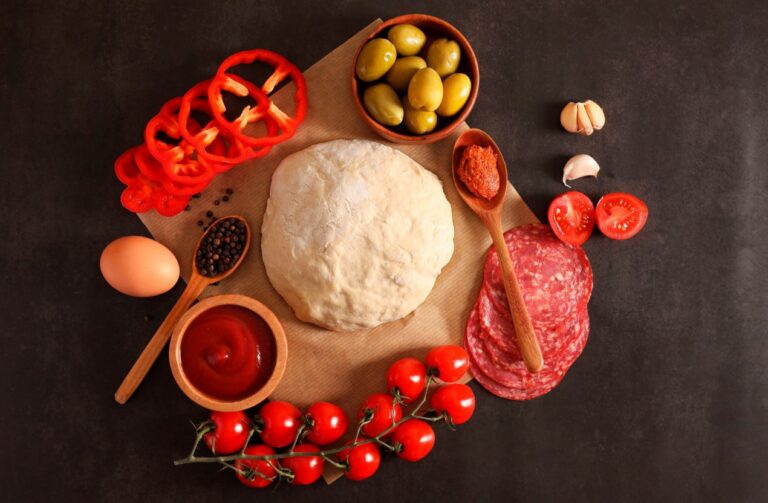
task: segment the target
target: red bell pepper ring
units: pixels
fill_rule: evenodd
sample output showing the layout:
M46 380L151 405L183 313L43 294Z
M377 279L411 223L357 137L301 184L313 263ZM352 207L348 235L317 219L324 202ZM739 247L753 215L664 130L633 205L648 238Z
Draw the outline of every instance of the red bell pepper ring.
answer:
M137 186L129 186L125 188L121 194L121 203L124 208L134 213L143 213L152 209L154 204L152 190L149 186L143 185L139 185Z
M115 161L114 168L118 179L127 186L121 194L121 203L123 207L132 212L137 213L142 213L150 210L153 206L153 190L152 186L146 183L146 179L140 172L135 162L134 157L138 147L132 147L120 155Z
M148 157L156 163L143 144L129 149L119 156L115 163L115 172L119 180L128 186L121 193L121 203L125 209L135 213L142 213L155 208L158 213L165 216L175 215L185 208L190 196L169 193L163 186L162 180L157 180L153 178L162 172L163 177L165 172L159 171L155 168L142 170L137 160L143 157ZM149 172L150 176L144 175Z
M198 83L183 95L178 115L178 125L181 136L196 149L197 155L212 163L214 171L223 172L235 165L265 155L271 150L271 145L255 149L245 145L226 129L220 127L213 114L207 99L208 90L212 79ZM188 126L191 121L190 115L193 110L208 115L211 119L205 126L193 132L192 128ZM268 135L275 135L280 130L276 122L269 117L266 121ZM215 146L222 145L224 152L217 152Z
M281 55L265 49L256 49L236 53L226 58L219 67L216 75L208 90L208 97L215 119L241 141L246 144L255 147L277 144L291 137L305 117L307 109L307 93L305 80L300 70ZM243 64L251 64L258 61L274 67L274 71L265 81L260 88L253 84L228 72L231 68ZM275 87L288 77L292 79L296 87L294 96L295 106L294 117L289 116L270 100L263 98L273 92ZM222 89L242 97L249 96L256 101L257 107L245 107L236 121L228 121L224 115L226 108L222 95ZM262 120L268 116L275 120L281 128L281 134L258 137L247 136L243 131L248 124Z
M117 177L126 187L121 194L121 203L123 207L134 213L142 213L150 210L153 206L152 197L152 190L144 184L143 178L136 165L134 159L134 154L138 147L132 147L121 154L116 160L114 164L115 173Z
M135 151L139 147L132 147L121 154L116 160L114 164L114 170L117 177L125 186L135 185L140 182L139 177L140 172L134 160Z
M173 195L168 193L160 186L155 188L152 200L155 209L161 216L173 216L181 212L185 208L188 203L190 196Z
M161 164L150 153L145 143L135 148L134 157L135 163L140 173L150 180L159 183L167 194L179 196L193 195L203 191L208 186L209 181L193 185L178 184L168 178Z
M209 182L215 174L210 163L196 156L195 148L183 139L180 134L178 124L178 112L182 99L178 97L169 101L163 106L158 114L149 121L145 129L145 142L151 155L159 161L168 178L175 183L190 185L197 185ZM178 141L178 145L171 145L157 138L158 133L163 133L170 138Z

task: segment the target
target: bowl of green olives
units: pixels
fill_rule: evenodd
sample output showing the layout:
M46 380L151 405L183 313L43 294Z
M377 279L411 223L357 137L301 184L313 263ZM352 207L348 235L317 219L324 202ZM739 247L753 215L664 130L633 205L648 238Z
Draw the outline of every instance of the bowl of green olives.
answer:
M475 104L479 85L479 68L475 54L466 38L454 26L439 18L422 14L407 14L387 20L375 29L357 51L352 70L352 90L356 108L363 119L378 135L390 141L401 143L432 143L446 138L466 119Z

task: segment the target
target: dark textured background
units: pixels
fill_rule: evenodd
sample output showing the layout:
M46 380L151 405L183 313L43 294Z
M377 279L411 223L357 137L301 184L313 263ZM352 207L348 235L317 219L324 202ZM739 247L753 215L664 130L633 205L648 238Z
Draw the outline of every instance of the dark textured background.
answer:
M253 497L275 501L364 500L487 501L765 501L768 493L768 290L765 286L768 256L766 197L768 190L768 6L767 2L569 1L498 2L473 6L461 0L434 1L414 7L407 2L224 2L6 1L0 17L0 204L3 216L0 354L0 501L246 501ZM475 46L482 72L481 93L469 123L492 133L507 155L513 183L541 219L552 196L564 190L557 179L566 156L582 152L593 154L604 169L598 181L577 181L577 187L595 197L608 191L627 190L645 198L651 211L647 227L635 240L614 243L596 234L586 246L595 271L591 337L585 353L555 392L529 403L503 402L474 385L479 401L475 418L457 432L439 431L435 451L418 465L387 458L374 480L254 494L211 466L173 468L171 460L185 454L192 436L188 421L204 414L177 390L166 363L157 364L133 400L122 408L111 399L115 388L182 288L155 299L130 299L111 290L98 274L98 254L109 241L124 234L147 234L138 219L120 208L112 161L122 150L138 142L144 125L162 103L213 72L217 62L236 50L262 46L284 53L304 69L373 20L416 10L442 16L460 28ZM558 112L565 100L595 98L607 110L607 128L589 138L567 135L558 128Z

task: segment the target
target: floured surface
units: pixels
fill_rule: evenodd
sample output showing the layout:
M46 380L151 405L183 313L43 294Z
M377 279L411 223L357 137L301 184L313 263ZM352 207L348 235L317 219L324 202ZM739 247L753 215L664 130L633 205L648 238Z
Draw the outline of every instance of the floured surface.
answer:
M461 200L452 185L450 166L452 146L456 137L468 127L463 123L451 137L432 145L411 145L387 144L402 151L439 177L452 208L455 231L455 252L424 303L409 317L368 330L343 333L331 332L297 320L290 308L269 284L261 257L260 235L255 234L248 254L237 272L217 286L211 286L203 293L203 297L226 293L237 293L254 297L272 309L283 324L288 340L288 362L284 378L271 398L291 401L302 408L317 400L333 401L344 408L351 417L366 395L384 389L386 368L396 359L405 356L423 357L431 346L443 344L462 344L467 317L477 296L482 281L485 252L492 242L480 221ZM267 157L244 164L216 178L200 199L192 199L192 211L168 218L152 212L139 216L153 236L172 250L179 260L184 280L188 279L194 246L202 231L196 224L210 208L218 215L237 214L247 217L252 230L260 229L268 195L272 172L283 157L313 144L340 138L363 138L384 142L365 125L355 110L349 79L353 57L357 48L375 26L382 21L377 20L333 51L305 72L308 89L309 108L306 120L292 139L275 147ZM503 213L503 228L538 221L510 184ZM276 93L275 100L280 106L289 103L293 90L292 84ZM211 203L229 186L236 191L229 202L216 207Z

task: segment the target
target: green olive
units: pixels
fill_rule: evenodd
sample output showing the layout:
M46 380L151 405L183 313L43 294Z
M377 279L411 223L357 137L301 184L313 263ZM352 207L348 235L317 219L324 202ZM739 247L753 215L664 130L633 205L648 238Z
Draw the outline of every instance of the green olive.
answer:
M431 68L424 68L417 71L412 78L408 86L408 99L410 103L415 109L423 111L435 111L441 103L443 96L443 87L442 82L437 72Z
M392 27L389 31L387 37L395 46L398 54L401 56L412 56L417 54L421 50L425 43L426 38L424 32L414 25L408 24L400 24Z
M419 70L427 66L423 58L416 56L411 56L397 59L392 67L386 75L386 82L392 86L398 93L402 93L406 91L409 83L414 74Z
M395 126L400 124L403 120L404 110L399 98L395 91L387 83L380 83L370 87L365 90L363 98L364 104L366 109L378 123L388 126Z
M461 51L457 42L444 38L436 40L430 44L427 54L427 62L428 66L436 70L439 75L442 78L453 73L457 70L461 57Z
M395 62L396 58L396 51L395 47L389 40L381 38L375 38L366 43L360 53L356 62L356 74L359 79L366 82L370 82L378 79L382 77L388 72Z
M422 111L414 109L408 102L407 96L403 96L403 104L405 112L405 117L404 119L407 129L411 132L418 135L429 133L435 129L437 122L437 116L435 112L427 111Z
M447 117L453 116L463 108L467 101L471 92L472 84L470 79L465 73L454 73L443 80L443 89L444 89L442 102L436 111L440 116Z

